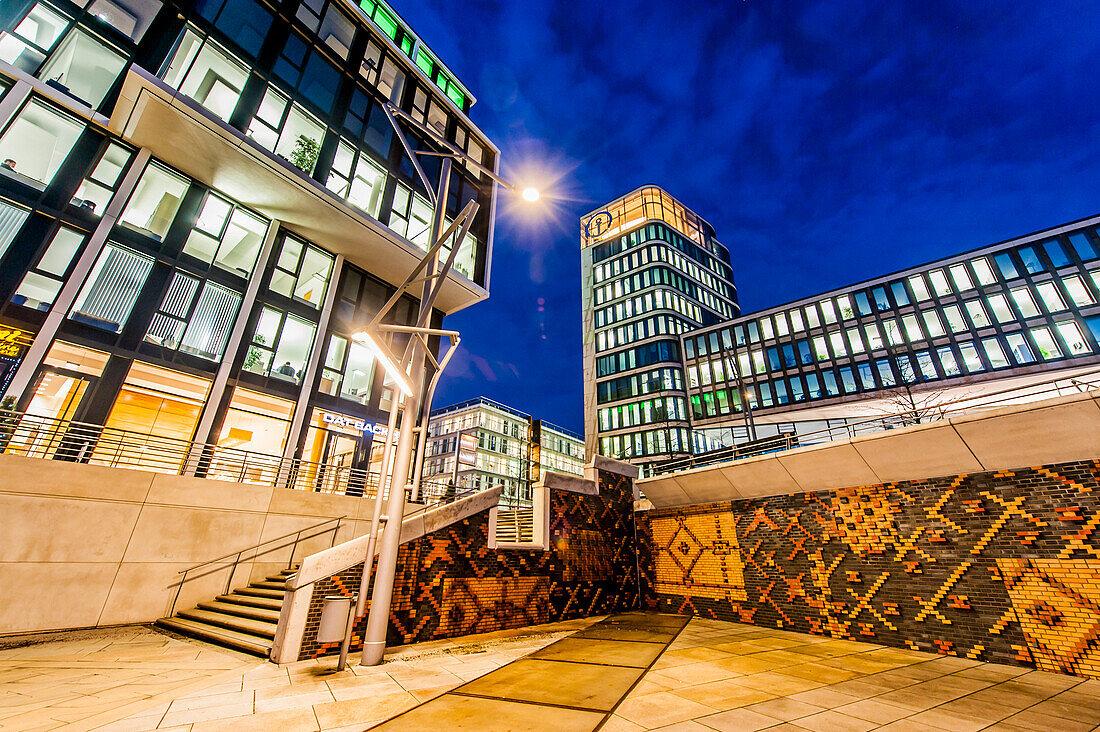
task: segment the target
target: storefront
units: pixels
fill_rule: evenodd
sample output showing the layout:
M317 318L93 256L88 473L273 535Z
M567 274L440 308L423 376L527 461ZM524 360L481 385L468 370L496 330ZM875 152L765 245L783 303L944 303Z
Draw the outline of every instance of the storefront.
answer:
M330 470L380 473L384 448L386 429L385 424L321 409L313 408L302 452L302 460L308 463L325 466ZM320 487L332 478L319 469L314 471L313 481ZM350 481L349 493L355 493L355 481Z

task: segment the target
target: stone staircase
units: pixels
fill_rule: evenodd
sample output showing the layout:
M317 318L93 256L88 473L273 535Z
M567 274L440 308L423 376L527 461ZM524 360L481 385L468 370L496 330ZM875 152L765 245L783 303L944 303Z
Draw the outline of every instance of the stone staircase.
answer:
M265 658L270 654L286 589L286 580L298 570L296 566L290 569L219 596L213 601L200 602L196 607L179 611L173 616L156 621L156 625L180 634Z

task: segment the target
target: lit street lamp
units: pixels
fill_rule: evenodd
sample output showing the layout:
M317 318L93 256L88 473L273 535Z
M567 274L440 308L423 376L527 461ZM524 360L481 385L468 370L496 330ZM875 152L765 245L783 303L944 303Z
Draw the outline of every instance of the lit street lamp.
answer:
M387 438L364 566L357 616L361 616L370 580L371 565L382 516L382 484L392 451L393 461L386 502L385 527L382 535L362 657L362 665L377 665L383 658L405 503L405 490L412 468L414 432L419 435L419 460L422 464L432 397L439 378L458 346L458 332L429 328L432 309L479 209L476 199L467 203L452 223L444 228L452 165L452 160L460 160L531 204L539 200L539 191L531 187L521 190L478 162L430 128L390 103L383 108L405 151L430 197L434 206L428 251L393 295L361 332L355 334L352 339L368 347L404 396L404 402L396 395L391 409L388 434L392 435L397 425L397 410L402 409L401 425L396 446ZM382 322L402 296L421 283L419 313L415 326L388 325ZM396 118L429 139L443 151L413 150ZM434 190L417 157L442 157L439 183ZM437 361L428 345L428 337L447 336L452 341L445 356ZM401 355L391 352L383 335L400 333L411 335ZM434 373L428 386L424 389L425 359L433 361ZM454 242L445 258L440 256L443 247L449 240ZM420 473L419 466L412 481L414 493L419 485Z

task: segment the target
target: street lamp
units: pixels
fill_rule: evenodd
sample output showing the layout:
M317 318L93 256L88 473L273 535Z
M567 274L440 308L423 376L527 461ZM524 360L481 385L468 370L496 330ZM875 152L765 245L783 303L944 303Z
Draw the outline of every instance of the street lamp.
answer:
M475 199L466 204L452 223L444 228L453 159L463 162L503 187L518 193L529 204L540 200L539 191L532 187L521 189L505 180L400 108L388 103L383 108L405 152L431 199L433 210L430 244L423 258L374 317L353 339L369 348L405 397L394 399L389 421L389 436L396 429L398 408L403 412L396 448L387 436L364 567L357 616L362 615L382 513L382 484L391 452L394 456L388 488L385 529L382 533L361 665L377 665L383 659L405 504L405 488L412 466L414 432L418 433L420 463L422 463L432 399L439 377L459 345L458 332L429 328L432 309L480 207ZM419 314L415 326L399 326L382 323L404 295L420 283ZM431 141L439 150L413 150L398 119ZM440 181L434 189L418 157L441 157ZM445 356L438 361L431 352L427 338L446 335L452 342ZM411 335L401 355L391 352L383 335L403 333ZM435 371L428 387L424 390L425 359L431 360ZM447 241L454 241L446 258L440 254ZM418 466L413 481L414 492L419 485L420 471Z

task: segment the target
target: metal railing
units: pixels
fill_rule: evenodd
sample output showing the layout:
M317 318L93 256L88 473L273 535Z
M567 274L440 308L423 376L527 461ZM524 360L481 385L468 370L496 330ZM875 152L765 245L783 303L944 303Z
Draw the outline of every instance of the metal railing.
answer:
M379 484L379 473L345 465L319 463L190 440L146 434L121 429L0 409L0 452L22 456L142 470L154 472L326 493L337 493L358 496L374 496ZM437 489L429 483L426 488Z
M958 399L945 399L940 403L914 403L910 409L895 403L897 413L858 421L805 433L784 433L757 441L751 445L737 445L660 463L642 465L642 477L653 477L740 459L788 450L793 448L842 440L893 429L938 421L950 417L993 409L1010 404L1031 402L1100 389L1100 369L1070 376L1062 376L1024 386L1019 386ZM913 397L919 399L922 393L914 391Z
M270 539L195 565L178 572L181 576L167 616L172 616L183 586L186 582L207 576L224 568L229 569L223 594L230 593L237 566L243 561L250 561L259 557L290 546L291 550L287 565L288 570L293 568L295 554L300 542L332 532L330 547L334 546L340 525L347 516L341 516L333 519L329 519L281 536ZM194 575L189 579L187 575L201 568L224 562L232 557L233 561L224 567L218 566L202 574ZM259 551L246 558L242 556L266 545L290 539L291 536L295 538L291 541ZM330 524L334 525L322 530L317 530ZM314 532L305 537L301 535L307 532Z

